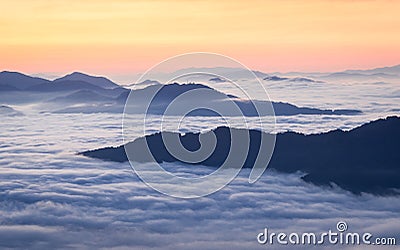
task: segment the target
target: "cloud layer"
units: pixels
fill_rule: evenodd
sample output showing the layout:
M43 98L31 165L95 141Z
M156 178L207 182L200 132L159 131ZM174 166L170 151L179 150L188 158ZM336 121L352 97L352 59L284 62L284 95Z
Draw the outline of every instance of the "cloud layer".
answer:
M140 181L127 164L104 162L75 155L75 153L93 148L122 144L121 127L121 116L114 114L40 114L25 107L23 117L1 117L0 132L0 248L39 249L62 248L97 249L259 249L275 249L279 246L260 246L255 237L266 227L274 231L295 232L322 232L335 228L338 221L345 220L353 232L370 232L377 236L395 236L400 234L400 229L398 225L400 201L399 197L379 197L368 195L355 196L338 188L324 188L305 183L300 179L301 173L285 175L268 170L258 182L251 184L247 182L249 170L243 170L237 179L215 194L198 199L187 200L171 198L156 192ZM397 90L393 88L386 90L384 85L360 86L334 85L328 93L327 85L310 88L295 88L280 94L301 105L316 102L322 103L322 93L336 95L329 105L337 107L349 107L355 103L367 114L355 117L298 116L278 118L279 129L310 133L325 131L335 128L349 128L385 115L387 110L397 108L397 100L385 97L383 93ZM210 118L204 119L186 118L183 123L182 130L203 130L221 124ZM165 168L186 175L203 175L211 169L180 165L164 164ZM142 128L134 127L134 116L130 134L138 136ZM365 98L375 90L381 97ZM352 99L344 93L362 93ZM273 98L277 94L279 85L272 88ZM156 121L147 132L158 129Z

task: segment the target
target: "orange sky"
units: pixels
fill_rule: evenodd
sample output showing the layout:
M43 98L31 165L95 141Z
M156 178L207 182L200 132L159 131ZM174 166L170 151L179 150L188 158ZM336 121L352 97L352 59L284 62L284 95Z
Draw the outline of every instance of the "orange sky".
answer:
M273 1L213 1L186 1L180 0L164 1L92 0L88 1L62 0L19 0L12 1L0 0L0 35L0 70L16 70L28 73L49 72L65 73L77 70L95 74L112 75L127 74L144 70L164 59L177 54L195 51L205 51L225 54L238 60L251 68L268 72L273 71L332 71L353 68L366 68L400 64L400 1L378 1L366 0L348 1L342 0L320 1L291 1L287 0Z

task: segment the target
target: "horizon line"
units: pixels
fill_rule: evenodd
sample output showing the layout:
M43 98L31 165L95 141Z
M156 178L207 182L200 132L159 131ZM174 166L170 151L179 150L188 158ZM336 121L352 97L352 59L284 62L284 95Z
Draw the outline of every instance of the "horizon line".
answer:
M80 70L76 69L72 71L52 72L47 72L43 71L39 72L31 72L31 73L14 69L6 69L1 69L0 73L7 72L19 73L33 77L41 78L48 80L52 80L68 75L75 73L80 73L96 77L104 77L111 80L117 76L134 76L138 77L146 72L145 71L135 72L116 72L114 73L108 72L103 73L91 72L84 70ZM400 63L392 65L379 66L360 68L350 68L337 71L334 70L330 71L295 71L297 70L289 71L267 71L256 69L249 68L250 70L267 74L279 73L280 74L291 74L295 73L308 74L316 73L321 74L327 74L340 72L351 71L363 71L379 69L390 68L400 66ZM186 67L164 72L155 72L158 73L172 73L176 71L186 69L195 68L197 67ZM229 67L200 67L203 68L231 68Z

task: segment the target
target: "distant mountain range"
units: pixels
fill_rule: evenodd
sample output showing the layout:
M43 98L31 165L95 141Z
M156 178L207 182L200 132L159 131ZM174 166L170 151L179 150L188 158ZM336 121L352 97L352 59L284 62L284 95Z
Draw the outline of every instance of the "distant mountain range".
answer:
M371 122L349 131L336 130L320 134L307 135L291 132L277 134L275 149L269 167L285 173L292 173L298 171L305 172L303 180L319 185L337 185L342 188L358 194L364 192L384 195L393 194L400 195L400 156L399 152L400 144L400 117L389 117ZM162 140L162 136L168 137L171 132L161 132L139 138L124 145L127 149L134 154L130 160L134 162L149 162L153 159L159 162L181 162L168 152ZM231 140L229 129L225 127L219 127L212 131L216 135L217 143L214 151L207 159L195 164L216 167L220 166L228 156ZM81 155L106 160L123 162L128 160L123 145L116 147L109 147L82 152ZM247 168L252 168L258 155L262 132L256 130L234 129L236 133L250 133L250 149L244 165ZM187 150L194 151L200 147L199 140L199 133L186 133L179 135L180 141ZM271 135L263 133L264 138L268 139ZM150 151L145 150L148 144Z
M45 79L37 77L33 77L17 72L4 71L0 73L0 89L18 90L23 91L66 91L86 89L92 89L96 90L101 89L111 89L116 88L120 86L104 77L98 77L76 72L70 74L52 81Z
M131 90L123 87L103 77L92 76L77 72L65 76L52 81L36 77L32 77L16 72L0 71L0 89L2 93L11 92L14 99L26 103L39 101L44 104L44 111L62 113L93 113L101 112L122 113L129 93L134 98L136 106L145 105L152 98L151 104L148 113L160 115L164 113L168 105L180 95L192 90L208 90L207 95L197 97L205 104L220 107L228 106L229 102L237 105L245 116L271 115L269 102L257 100L251 101L225 94L202 84L183 84L173 83L163 85L156 81L147 80L142 82L143 88ZM354 109L341 109L331 110L297 106L289 103L277 102L271 102L276 115L320 114L325 115L353 115L362 112ZM200 109L187 114L191 116L215 116L216 112ZM290 78L288 81L318 82L307 78ZM224 109L221 114L228 116L237 116L237 112L232 113L232 109ZM176 105L176 114L181 114L180 108L184 108L186 104L183 100L180 105ZM142 108L128 108L129 113L142 112ZM3 101L0 92L0 103L13 104L8 95L8 101ZM159 89L159 93L153 98L154 89ZM32 94L35 98L31 100ZM190 103L193 100L186 100ZM256 111L255 105L259 108ZM259 72L258 74L265 76Z
M218 76L229 76L229 79L233 80L238 79L248 78L250 76L256 76L261 79L269 75L265 73L260 71L254 71L256 70L250 71L242 68L226 67L193 67L191 68L185 68L177 70L172 72L165 73L153 72L155 73L149 72L149 76L154 79L174 79L182 75L191 74L194 72L203 72L211 75Z
M270 110L270 103L266 101L259 101L255 100L251 103L249 100L241 99L233 95L227 95L212 88L201 84L181 84L175 83L161 86L150 86L143 89L132 91L130 95L136 106L149 101L147 100L152 100L147 111L151 114L155 114L162 115L170 104L180 96L191 91L201 90L186 98L181 98L178 106L177 104L171 114L179 115L185 113L185 108L195 101L206 104L204 106L218 108L224 116L234 116L238 114L232 108L232 103L236 104L245 116L264 116L271 115ZM325 110L313 108L299 107L288 103L276 102L271 102L276 115L318 114L331 115L353 115L361 112L357 110L345 110L341 109L335 110ZM190 116L215 116L217 114L208 110L200 109L187 114ZM141 111L141 106L136 111L135 106L129 106L125 110L132 113L137 113ZM158 93L153 97L154 92Z
M292 77L294 78L287 77L283 77L272 75L270 76L266 76L268 77L263 78L263 80L270 81L278 82L279 81L297 82L314 83L323 83L323 81L315 80L310 78L302 77Z
M365 70L349 70L343 71L346 73L352 74L356 73L361 74L376 74L391 75L395 75L400 76L400 65L397 65L393 66L383 67Z
M281 81L304 82L319 82L325 79L333 80L338 79L368 80L400 80L400 64L394 66L363 70L347 70L339 72L328 73L318 72L293 72L281 73L277 72L273 73L266 73L258 71L252 71L252 73L261 79L268 81ZM98 76L92 76L79 72L75 72L51 81L43 78L29 76L18 72L4 71L0 73L0 90L6 91L25 90L36 85L47 83L51 83L62 82L60 83L82 82L106 89L113 89L121 86L104 77ZM201 72L208 72L211 74L220 75L229 74L230 79L240 79L244 77L249 76L249 72L238 68L214 67L216 68L191 68L178 70L170 73L154 73L155 78L149 79L161 79L167 77L168 79L194 71ZM145 80L137 85L146 85L159 84L159 81L151 80ZM208 79L211 82L226 82L219 77L212 77Z
M232 80L243 79L252 75L256 75L259 79L263 79L264 81L275 82L312 83L337 82L353 82L357 81L374 82L388 81L393 82L400 82L400 65L395 66L364 70L347 70L339 72L289 72L285 73L277 72L266 73L258 71L254 71L250 72L239 68L226 68L222 67L210 68L191 68L183 69L169 73L155 73L151 76L158 79L157 76L161 79L170 79L193 72L208 72L216 75L215 77L201 78L197 79L207 80L211 82L218 83L226 82L226 80L216 76L226 75ZM196 77L192 75L191 79L196 82Z
M89 105L83 106L66 108L58 111L64 113L71 113L80 112L84 113L103 112L123 112L125 103L129 93L132 101L125 109L125 112L133 114L142 114L144 105L148 105L147 114L163 115L170 104L174 101L176 105L174 109L170 111L169 115L181 115L185 113L187 106L196 101L203 104L208 107L218 109L225 116L238 116L237 110L232 108L232 104L236 104L244 116L265 116L272 115L271 108L271 104L274 109L275 115L296 115L300 114L341 115L355 115L361 113L359 110L345 109L330 110L304 107L299 107L288 103L278 102L256 101L251 102L232 95L227 95L209 87L201 84L183 84L174 83L165 85L151 85L145 88L131 91L124 91L117 97L106 98L90 92L84 92L74 93L56 100L58 102L78 102L83 99ZM191 112L186 116L217 116L218 114L212 111L205 109L198 109ZM177 97L194 90L205 90L204 96L198 93L187 98L182 98L177 102ZM102 100L115 104L113 106L107 105L102 105L94 106L90 103ZM155 96L152 95L157 92Z
M278 72L272 73L267 76L265 80L274 81L278 81L289 80L293 78L308 78L315 81L342 82L342 81L349 82L361 81L364 82L379 82L383 81L392 82L400 82L400 65L396 65L394 66L363 70L347 70L339 72L331 72L327 73L321 72L292 72L282 73Z

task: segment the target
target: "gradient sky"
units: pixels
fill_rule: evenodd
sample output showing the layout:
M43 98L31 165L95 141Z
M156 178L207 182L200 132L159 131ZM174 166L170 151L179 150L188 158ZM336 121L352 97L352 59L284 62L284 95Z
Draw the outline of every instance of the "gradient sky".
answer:
M275 71L332 71L353 68L367 68L400 64L400 1L373 1L369 0L347 1L343 0L321 1L227 1L183 1L179 0L163 1L93 0L89 1L45 0L24 0L12 1L0 0L1 15L0 20L0 46L1 70L16 70L28 73L48 72L63 73L77 70L95 74L120 75L142 71L168 57L187 52L202 51L221 53L237 59L251 68L268 72Z

